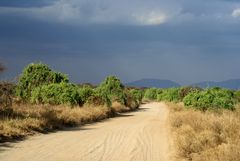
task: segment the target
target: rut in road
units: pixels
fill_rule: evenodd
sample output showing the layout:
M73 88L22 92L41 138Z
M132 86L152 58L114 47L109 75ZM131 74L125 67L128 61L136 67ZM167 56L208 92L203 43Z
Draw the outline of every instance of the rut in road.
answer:
M110 119L105 121L84 126L80 128L43 135L35 136L25 141L18 143L12 145L12 148L6 148L4 151L0 152L0 160L5 161L172 161L171 154L172 149L171 144L171 137L169 132L168 117L169 112L168 109L164 103L150 103L141 106L139 111L124 114L120 117Z

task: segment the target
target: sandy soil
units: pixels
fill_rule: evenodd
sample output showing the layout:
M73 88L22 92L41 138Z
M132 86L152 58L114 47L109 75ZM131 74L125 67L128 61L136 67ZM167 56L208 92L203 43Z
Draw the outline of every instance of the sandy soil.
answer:
M0 149L0 160L3 161L171 161L172 150L171 143L171 138L169 130L168 119L169 110L164 103L149 103L141 106L139 111L123 114L119 117L88 125L81 127L44 135L35 136L21 142L8 144Z

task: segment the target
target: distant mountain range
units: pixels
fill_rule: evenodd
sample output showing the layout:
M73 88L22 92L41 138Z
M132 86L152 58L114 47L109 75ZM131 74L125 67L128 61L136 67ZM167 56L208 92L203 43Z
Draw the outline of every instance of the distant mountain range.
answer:
M219 87L231 89L240 89L240 79L232 79L228 80L219 82L209 81L201 82L194 84L191 85L193 86L197 86L202 88L215 87Z
M137 87L148 87L165 88L169 88L182 86L178 83L170 80L152 79L140 79L142 80L133 81L135 82L130 82L125 84L126 86ZM189 85L192 86L197 86L202 88L215 87L219 87L231 89L240 89L240 79L230 79L230 80L218 82L210 81L201 82Z
M142 79L140 80L124 84L127 86L136 87L149 87L164 88L178 87L181 86L181 85L175 82L169 80L153 79Z

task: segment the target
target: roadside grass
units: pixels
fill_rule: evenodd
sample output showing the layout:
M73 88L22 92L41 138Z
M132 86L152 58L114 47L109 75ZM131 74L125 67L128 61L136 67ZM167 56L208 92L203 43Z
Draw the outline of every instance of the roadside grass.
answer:
M179 103L180 104L167 103L170 108L171 113L170 116L171 127L173 132L174 138L174 142L176 149L176 156L177 160L188 161L235 161L239 160L240 156L240 105L237 105L235 111L223 110L215 110L203 112L201 111L190 109L185 109L183 104Z
M127 107L118 102L116 102L116 101L112 103L112 109L116 112L127 112L131 110L131 108L129 107Z
M39 105L23 104L21 105L14 105L10 108L6 109L0 113L0 142L9 141L22 138L26 136L31 135L38 133L44 133L60 129L67 127L72 127L82 125L88 123L94 122L108 118L112 117L116 114L113 109L105 106L101 106L85 105L82 108L78 107L70 108L69 106L57 105L59 106L45 105Z

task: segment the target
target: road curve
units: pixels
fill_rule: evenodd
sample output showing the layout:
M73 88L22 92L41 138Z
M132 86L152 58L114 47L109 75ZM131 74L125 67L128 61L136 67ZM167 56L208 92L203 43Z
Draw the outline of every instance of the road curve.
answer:
M92 124L77 128L44 135L40 135L31 137L25 141L9 145L12 147L5 148L0 151L0 160L5 161L171 161L171 139L169 131L168 118L169 111L164 103L150 103L141 106L139 111L123 114L122 116L106 120L102 122Z

